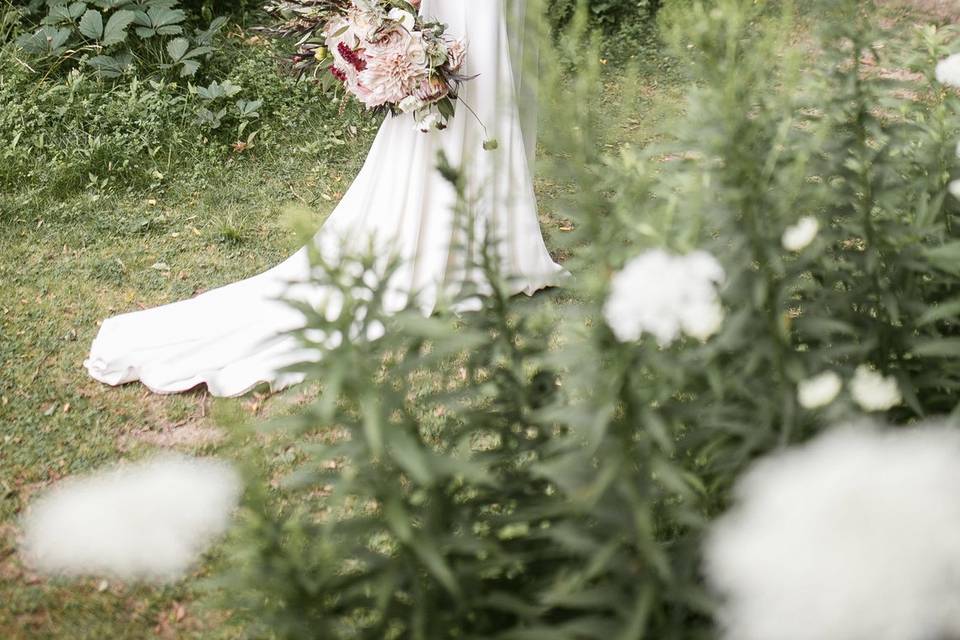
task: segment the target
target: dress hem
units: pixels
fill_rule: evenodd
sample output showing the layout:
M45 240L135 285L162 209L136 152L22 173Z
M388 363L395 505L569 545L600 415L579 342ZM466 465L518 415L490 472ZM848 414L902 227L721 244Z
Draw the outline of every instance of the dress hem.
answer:
M101 383L113 387L117 387L138 382L152 393L159 395L173 395L187 392L203 387L212 397L233 398L245 396L261 385L269 385L271 393L276 393L303 382L304 376L297 374L275 374L271 380L263 376L237 390L233 390L220 388L216 381L217 370L193 377L179 384L159 386L153 385L141 378L135 367L128 367L122 370L110 370L108 361L92 354L84 363L84 366L91 377ZM513 291L512 295L526 294L529 298L542 290L559 286L571 275L557 264L557 269L547 274L535 281Z

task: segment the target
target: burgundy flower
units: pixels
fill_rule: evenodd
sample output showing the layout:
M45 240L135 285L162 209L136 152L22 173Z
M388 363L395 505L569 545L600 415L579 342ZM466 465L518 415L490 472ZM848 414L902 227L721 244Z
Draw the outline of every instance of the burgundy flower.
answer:
M345 61L352 65L357 71L362 71L366 69L366 61L361 57L352 49L343 42L340 42L338 46L338 51Z

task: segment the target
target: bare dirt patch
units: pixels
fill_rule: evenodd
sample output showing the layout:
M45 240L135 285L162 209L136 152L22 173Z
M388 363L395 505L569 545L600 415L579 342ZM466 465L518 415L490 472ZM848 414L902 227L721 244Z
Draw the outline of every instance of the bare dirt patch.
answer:
M223 440L225 433L219 428L204 426L194 423L187 423L180 425L167 425L157 429L134 429L126 436L138 442L162 448L197 447L217 444Z
M173 397L159 396L144 391L139 400L139 405L144 413L142 426L131 425L119 435L121 451L137 444L144 444L161 448L194 448L215 445L221 442L225 436L225 432L214 425L209 415L210 397L205 393L189 393Z

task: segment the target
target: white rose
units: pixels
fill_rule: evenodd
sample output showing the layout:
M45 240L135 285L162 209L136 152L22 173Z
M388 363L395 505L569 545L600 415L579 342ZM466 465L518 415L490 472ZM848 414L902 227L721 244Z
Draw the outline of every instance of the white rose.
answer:
M862 365L857 368L854 376L850 383L850 391L853 398L860 407L867 411L885 411L902 403L902 396L897 381L892 377L886 377L867 365Z
M393 8L387 15L388 19L396 22L408 31L412 31L416 25L416 19L414 15L404 9L398 8Z
M828 371L798 383L798 400L801 406L806 409L815 409L829 405L838 395L842 387L842 381L839 375L832 371Z
M782 244L785 249L789 251L798 252L810 245L815 238L819 230L819 223L816 218L809 216L802 218L794 225L787 227L782 236Z
M351 30L360 41L368 41L373 38L382 25L382 14L378 14L375 10L367 7L355 4L346 12L347 20L351 26Z

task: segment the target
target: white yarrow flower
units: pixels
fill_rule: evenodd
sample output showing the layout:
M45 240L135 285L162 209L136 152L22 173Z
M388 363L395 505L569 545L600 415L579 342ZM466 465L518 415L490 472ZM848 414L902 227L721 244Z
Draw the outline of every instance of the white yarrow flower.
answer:
M690 309L680 318L682 331L687 335L705 342L720 330L724 317L723 309L719 301L714 300Z
M228 464L212 459L195 459L182 456L164 456L145 462L126 466L88 476L68 479L55 486L31 505L24 519L24 539L21 552L28 565L45 574L71 576L109 576L124 580L173 581L184 575L213 540L225 532L241 491L239 475Z
M687 255L675 255L656 248L641 254L627 263L623 270L614 275L609 296L603 308L604 318L620 342L637 341L644 332L652 333L662 345L666 346L678 338L681 333L704 341L718 331L723 321L723 310L717 294L717 285L724 280L724 271L713 255L703 251L696 251Z
M949 191L955 198L960 199L960 180L955 180L950 182L948 186Z
M826 406L833 402L838 395L842 388L842 381L839 375L832 371L828 371L798 383L798 400L801 406L806 409L814 409Z
M787 227L782 236L782 245L786 250L794 252L799 252L811 244L819 231L819 222L815 217L807 216L802 218L794 225Z
M928 426L885 432L862 428L836 429L805 446L764 458L737 482L734 506L716 522L705 544L705 567L709 585L723 598L718 618L726 640L910 640L960 637L960 500L960 431L954 428Z
M855 402L863 409L867 411L885 411L902 403L902 397L896 378L884 376L869 366L861 365L856 370L853 378L850 383L850 392Z
M945 85L960 88L960 54L954 54L939 62L936 67L935 74L937 81Z

